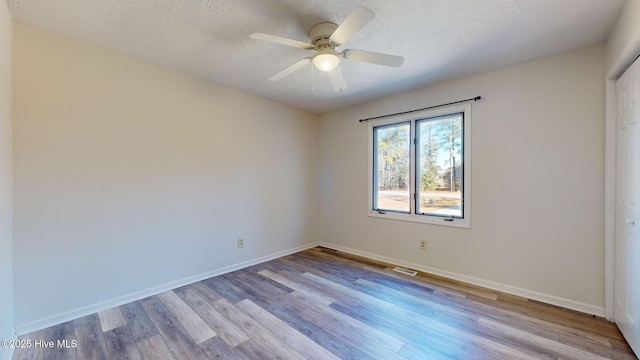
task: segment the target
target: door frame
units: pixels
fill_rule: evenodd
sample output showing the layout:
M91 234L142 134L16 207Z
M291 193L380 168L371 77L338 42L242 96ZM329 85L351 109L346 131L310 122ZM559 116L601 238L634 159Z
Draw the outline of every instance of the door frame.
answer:
M615 322L614 315L615 280L615 250L616 228L616 162L617 140L617 109L616 82L624 72L640 55L640 33L627 45L614 61L606 76L605 83L605 204L605 228L605 318Z

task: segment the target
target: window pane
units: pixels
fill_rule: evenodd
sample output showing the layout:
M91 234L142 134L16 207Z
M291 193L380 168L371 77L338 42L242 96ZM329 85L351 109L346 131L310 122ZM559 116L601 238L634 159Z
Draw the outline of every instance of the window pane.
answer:
M373 134L374 138L374 180L373 209L378 210L398 211L408 213L410 209L410 163L410 122L374 128Z
M416 122L417 132L417 169L416 174L417 190L416 213L422 214L462 218L463 214L462 201L464 188L463 179L463 113L420 120Z

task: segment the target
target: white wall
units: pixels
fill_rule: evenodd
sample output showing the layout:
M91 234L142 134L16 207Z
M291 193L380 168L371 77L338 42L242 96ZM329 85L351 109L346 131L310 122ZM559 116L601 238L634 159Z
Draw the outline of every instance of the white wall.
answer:
M322 115L320 123L319 165L320 183L320 241L338 247L389 259L488 285L547 301L598 314L604 313L604 226L603 222L604 146L604 99L605 47L600 45L565 53L430 87L343 110ZM357 119L433 105L478 96L484 99L472 106L472 226L470 230L381 219L367 217L367 125ZM418 251L418 240L428 240L428 251Z
M12 131L12 93L11 89L12 79L12 23L6 2L0 0L0 339L9 339L13 333L13 323L12 244ZM0 360L4 356L7 349L0 347Z
M316 242L317 154L317 116L222 86L16 23L14 27L14 169L15 324L20 333L90 312L112 302L125 301L163 286L255 259L301 248ZM245 238L245 248L237 249L236 238Z

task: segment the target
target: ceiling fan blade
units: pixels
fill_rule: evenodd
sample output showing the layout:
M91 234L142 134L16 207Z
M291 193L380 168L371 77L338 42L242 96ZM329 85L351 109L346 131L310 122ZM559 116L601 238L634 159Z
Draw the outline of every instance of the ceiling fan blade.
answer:
M312 62L310 57L307 58L304 58L285 68L280 71L269 78L268 80L273 81L277 81L285 77L306 65Z
M342 52L342 56L346 59L351 60L372 63L386 66L395 67L400 67L404 61L404 57L386 54L367 51L347 49Z
M345 43L357 33L362 28L372 20L376 16L373 12L363 7L356 7L338 27L331 36L330 40L337 45L341 45Z
M341 69L341 65L338 65L335 69L330 72L329 71L329 76L332 83L333 87L336 92L340 92L346 89L346 84L343 77Z
M274 35L263 33L254 33L250 35L250 38L258 40L266 41L280 44L309 50L314 48L312 44L296 40Z

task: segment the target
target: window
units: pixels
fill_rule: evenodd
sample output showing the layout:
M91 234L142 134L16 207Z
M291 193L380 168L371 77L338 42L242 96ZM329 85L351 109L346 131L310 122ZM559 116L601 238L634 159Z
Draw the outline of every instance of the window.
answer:
M471 105L466 105L443 108L402 115L388 119L369 122L369 191L369 215L375 217L470 228L470 127Z

